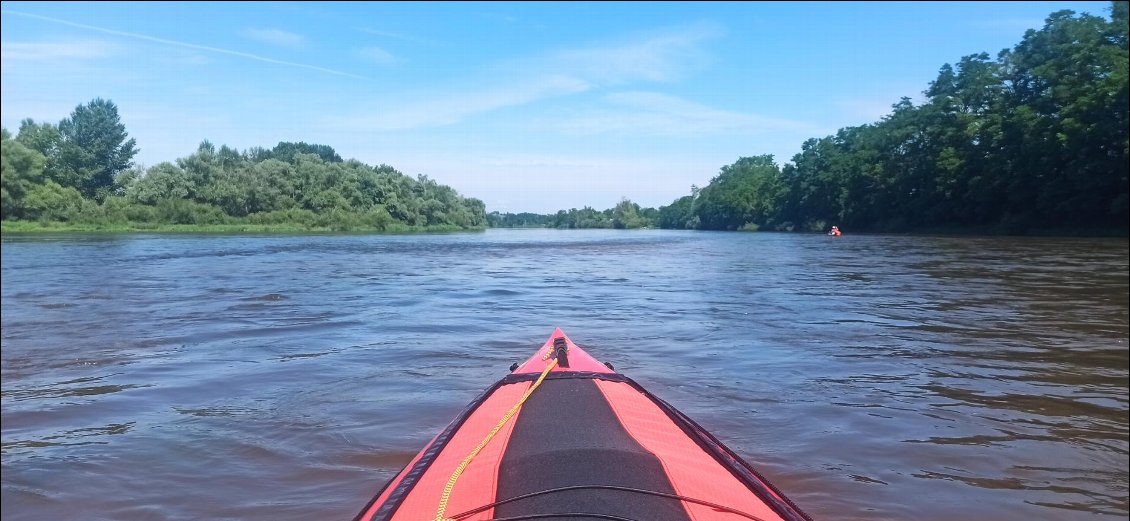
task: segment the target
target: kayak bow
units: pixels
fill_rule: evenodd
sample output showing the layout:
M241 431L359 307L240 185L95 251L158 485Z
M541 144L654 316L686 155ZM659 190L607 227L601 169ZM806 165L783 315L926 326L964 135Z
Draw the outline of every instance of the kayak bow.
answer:
M472 402L357 514L355 521L497 520L538 519L603 519L641 521L747 520L806 521L812 520L741 458L687 416L579 348L558 328L536 353Z

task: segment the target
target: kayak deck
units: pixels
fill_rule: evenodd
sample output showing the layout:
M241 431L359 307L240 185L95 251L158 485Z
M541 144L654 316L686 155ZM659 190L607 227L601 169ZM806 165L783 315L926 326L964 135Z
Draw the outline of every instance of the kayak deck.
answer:
M806 520L810 519L732 451L676 409L647 392L635 382L589 356L558 329L536 353L472 402L405 467L356 517L356 521L453 519L461 520L520 519L618 519L660 521L721 520Z

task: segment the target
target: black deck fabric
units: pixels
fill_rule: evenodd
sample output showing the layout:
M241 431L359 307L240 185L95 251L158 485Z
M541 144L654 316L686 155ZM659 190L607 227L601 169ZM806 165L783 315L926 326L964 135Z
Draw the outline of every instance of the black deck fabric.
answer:
M588 379L554 379L545 381L522 407L500 465L497 498L502 499L564 487L588 485L611 485L674 494L674 490L658 460L635 441L622 426L594 382ZM593 513L649 521L689 521L688 515L678 500L630 491L589 489L563 491L543 494L495 507L496 518L549 513ZM591 517L580 516L560 519L591 520Z

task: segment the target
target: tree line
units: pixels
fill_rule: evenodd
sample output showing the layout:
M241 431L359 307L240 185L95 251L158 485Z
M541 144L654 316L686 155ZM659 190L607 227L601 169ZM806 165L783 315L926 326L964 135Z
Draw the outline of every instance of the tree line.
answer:
M581 209L559 210L556 214L510 213L491 212L487 216L489 226L499 228L525 228L536 227L566 229L592 229L596 228L625 229L652 228L657 227L659 216L659 209L643 207L624 197L615 207L599 211L587 206Z
M14 138L7 129L2 129L2 182L0 186L0 210L3 220L82 224L110 227L151 228L163 225L259 225L310 229L394 231L483 229L487 223L484 203L477 199L465 197L425 176L409 177L387 165L372 166L341 158L330 146L283 142L270 149L256 148L241 152L204 141L192 155L148 168L136 167L132 160L137 151L135 140L128 136L113 102L99 98L80 106L58 124L40 123L25 118Z
M294 225L305 228L390 230L403 229L474 229L486 227L623 228L659 227L672 229L821 231L833 224L855 231L972 231L990 233L1128 233L1130 118L1127 0L1111 2L1110 19L1066 10L1050 14L1043 28L1028 30L1018 44L992 58L984 52L942 66L919 106L904 97L879 122L841 129L834 135L806 140L791 162L780 167L771 155L752 155L722 167L708 185L657 209L643 208L625 197L613 209L565 209L552 214L486 212L484 204L420 175L413 179L386 165L372 166L342 158L329 146L290 142L241 152L204 141L193 155L146 169L132 166L137 144L128 137L112 102L96 98L56 125L24 120L16 136L3 129L3 178L0 211L4 220L114 224L223 224Z
M1127 1L1112 2L1110 19L1066 10L1050 14L1042 29L1027 31L1020 43L992 58L985 52L963 57L956 65L944 64L928 88L921 106L904 97L881 122L840 129L835 135L807 140L791 162L779 167L771 155L753 155L723 167L708 185L655 210L637 208L638 225L673 229L822 231L834 224L855 231L971 231L987 233L1076 233L1127 234L1130 108L1128 98ZM528 214L490 216L492 225L536 224L554 227L612 227L613 209L597 212L588 208L539 217Z

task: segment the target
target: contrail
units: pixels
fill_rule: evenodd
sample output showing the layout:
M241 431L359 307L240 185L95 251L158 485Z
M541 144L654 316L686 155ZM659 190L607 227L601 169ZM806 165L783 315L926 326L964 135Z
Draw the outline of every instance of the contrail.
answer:
M5 10L1 13L22 16L104 33L192 49L236 56L257 61L318 71L331 74L361 79L367 79L365 77L345 72L313 65L274 59L243 52L171 40L140 34L121 31L77 23L45 16L15 11Z

